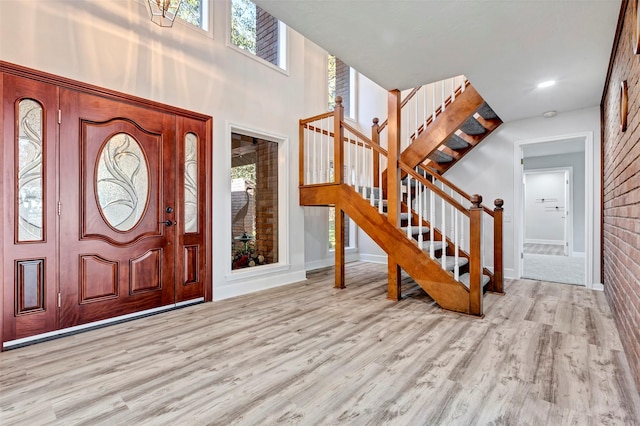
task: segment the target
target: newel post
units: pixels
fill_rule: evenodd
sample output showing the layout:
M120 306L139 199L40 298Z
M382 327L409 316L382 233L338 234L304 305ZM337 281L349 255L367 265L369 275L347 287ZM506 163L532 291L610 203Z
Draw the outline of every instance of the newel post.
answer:
M482 196L476 194L469 197L472 205L469 211L470 215L470 242L469 251L470 249L469 270L470 276L469 313L473 315L483 316L482 262L482 219L483 209L481 205L482 201Z
M494 202L495 207L494 212L494 282L492 291L499 293L504 293L503 284L503 207L504 201L501 199L496 199Z
M372 169L373 177L373 187L380 187L379 177L380 159L380 154L376 151L372 149L373 157L373 171ZM372 130L371 135L371 139L374 144L380 145L379 138L379 120L376 116L373 120Z
M336 200L335 209L335 288L345 288L345 253L344 240L345 218L344 212L341 205L341 200ZM342 125L344 118L344 108L342 104L342 97L337 96L334 112L334 183L339 184L344 183L344 168L343 164L344 152L344 147L343 143L344 137L344 133Z
M400 209L400 170L398 164L400 153L401 106L401 95L399 90L391 90L388 94L388 146L387 169L387 211L388 221L395 227L399 227ZM389 252L388 257L388 294L387 298L391 300L400 300L401 294L401 279L400 268L393 254Z

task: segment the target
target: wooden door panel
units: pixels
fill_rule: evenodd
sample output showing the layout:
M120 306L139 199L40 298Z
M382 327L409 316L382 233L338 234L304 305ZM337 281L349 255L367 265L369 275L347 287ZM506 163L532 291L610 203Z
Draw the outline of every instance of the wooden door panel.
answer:
M177 117L177 173L178 179L176 204L178 208L177 227L179 251L176 266L176 301L180 302L203 297L210 301L211 294L206 294L207 287L205 283L210 282L207 272L207 242L209 237L206 219L209 210L207 189L210 185L208 180L210 175L210 168L207 141L207 134L210 130L205 122L184 117Z
M174 153L175 119L173 115L156 112L115 101L63 89L59 97L64 119L60 128L62 150L67 154L61 158L61 197L63 201L61 217L61 240L66 248L60 253L61 271L61 327L67 327L171 304L175 302L175 193L175 157Z
M57 286L57 216L56 176L57 172L57 127L58 99L56 86L6 74L0 73L2 92L2 125L3 139L0 165L2 172L2 198L0 209L2 216L0 223L2 230L2 278L3 282L1 331L4 342L54 330L58 327ZM30 117L23 108L25 102L30 104L34 115ZM29 217L25 216L22 206L29 206ZM24 236L23 231L28 228L32 231L31 235Z

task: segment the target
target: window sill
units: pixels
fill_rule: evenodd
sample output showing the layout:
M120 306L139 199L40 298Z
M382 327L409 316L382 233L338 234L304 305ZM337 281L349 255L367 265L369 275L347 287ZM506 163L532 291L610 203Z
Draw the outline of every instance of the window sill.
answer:
M239 281L244 280L255 277L279 272L286 271L290 269L290 265L286 264L276 263L267 265L257 266L233 270L225 276L227 282Z
M229 48L243 55L252 59L257 62L282 74L286 76L290 75L288 70L284 69L265 60L252 53L240 48L228 41L227 40L226 44Z

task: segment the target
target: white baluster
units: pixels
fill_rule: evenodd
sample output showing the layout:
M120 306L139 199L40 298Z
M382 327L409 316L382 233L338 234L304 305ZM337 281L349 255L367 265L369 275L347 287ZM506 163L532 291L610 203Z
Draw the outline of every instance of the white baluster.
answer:
M379 173L378 180L378 210L381 215L384 211L383 206L383 201L382 180L383 175L382 170L383 170L382 161L383 158L380 154L378 164L378 175Z
M445 98L445 82L443 79L441 82L441 112L444 112L445 110L446 105Z
M368 160L370 165L369 180L370 196L369 194L370 202L371 206L375 206L374 189L374 171L373 164L374 152L373 148L369 148L370 154L370 159Z
M444 198L442 198L442 212L441 210L442 218L441 225L442 247L442 253L441 260L442 268L446 270L446 212L446 203ZM443 185L441 185L441 189L443 189Z
M455 99L455 77L451 79L451 101L453 102Z
M454 265L454 279L459 280L459 252L458 237L458 210L456 209L454 213L454 254L455 258Z
M421 181L416 181L418 189L417 195L418 203L417 201L418 207L418 243L420 250L423 250L423 207L424 197L423 190L424 192L424 187Z
M434 191L430 189L430 215L429 219L430 225L430 256L433 260L435 257L434 242L435 236L434 238L435 230L435 195Z
M466 78L463 74L462 78L461 89L461 93L465 91L466 83Z
M435 84L431 84L432 94L432 125L435 120L436 118L436 99Z
M407 208L408 212L407 231L407 238L412 239L412 228L411 195L411 175L407 174Z
M427 117L428 113L427 108L427 87L426 85L422 87L423 99L423 114L424 118L423 127L423 132L426 131L427 127Z

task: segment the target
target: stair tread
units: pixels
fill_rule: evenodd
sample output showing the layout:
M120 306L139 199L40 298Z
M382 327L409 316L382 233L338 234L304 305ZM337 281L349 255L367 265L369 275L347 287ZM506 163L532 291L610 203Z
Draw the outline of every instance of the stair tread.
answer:
M479 135L486 133L486 130L475 118L471 117L465 121L465 122L460 128L463 132L467 134L472 136Z
M448 271L453 271L455 267L455 256L446 256L445 269ZM468 264L468 259L464 257L458 257L458 268L462 267ZM429 247L422 249L429 255ZM433 259L439 263L442 262L441 258ZM439 250L437 244L434 248L436 251ZM441 248L442 242L438 242Z
M465 149L469 147L469 143L468 143L463 139L459 136L455 134L454 133L451 137L446 140L444 144L448 147L455 150Z
M484 119L488 120L495 119L499 118L489 105L486 102L482 104L482 105L477 111Z
M437 150L436 150L429 155L429 159L438 163L448 163L453 161L453 157L441 151Z
M412 235L419 235L420 231L419 226L415 225L412 225ZM422 232L423 234L429 232L429 228L427 226L423 226L422 228ZM400 230L404 233L406 234L407 230L408 227L406 226L402 227L400 227Z
M470 287L470 273L466 273L459 276L459 280L468 290ZM489 276L483 274L481 277L482 281L482 286L483 288L488 284L490 280Z

